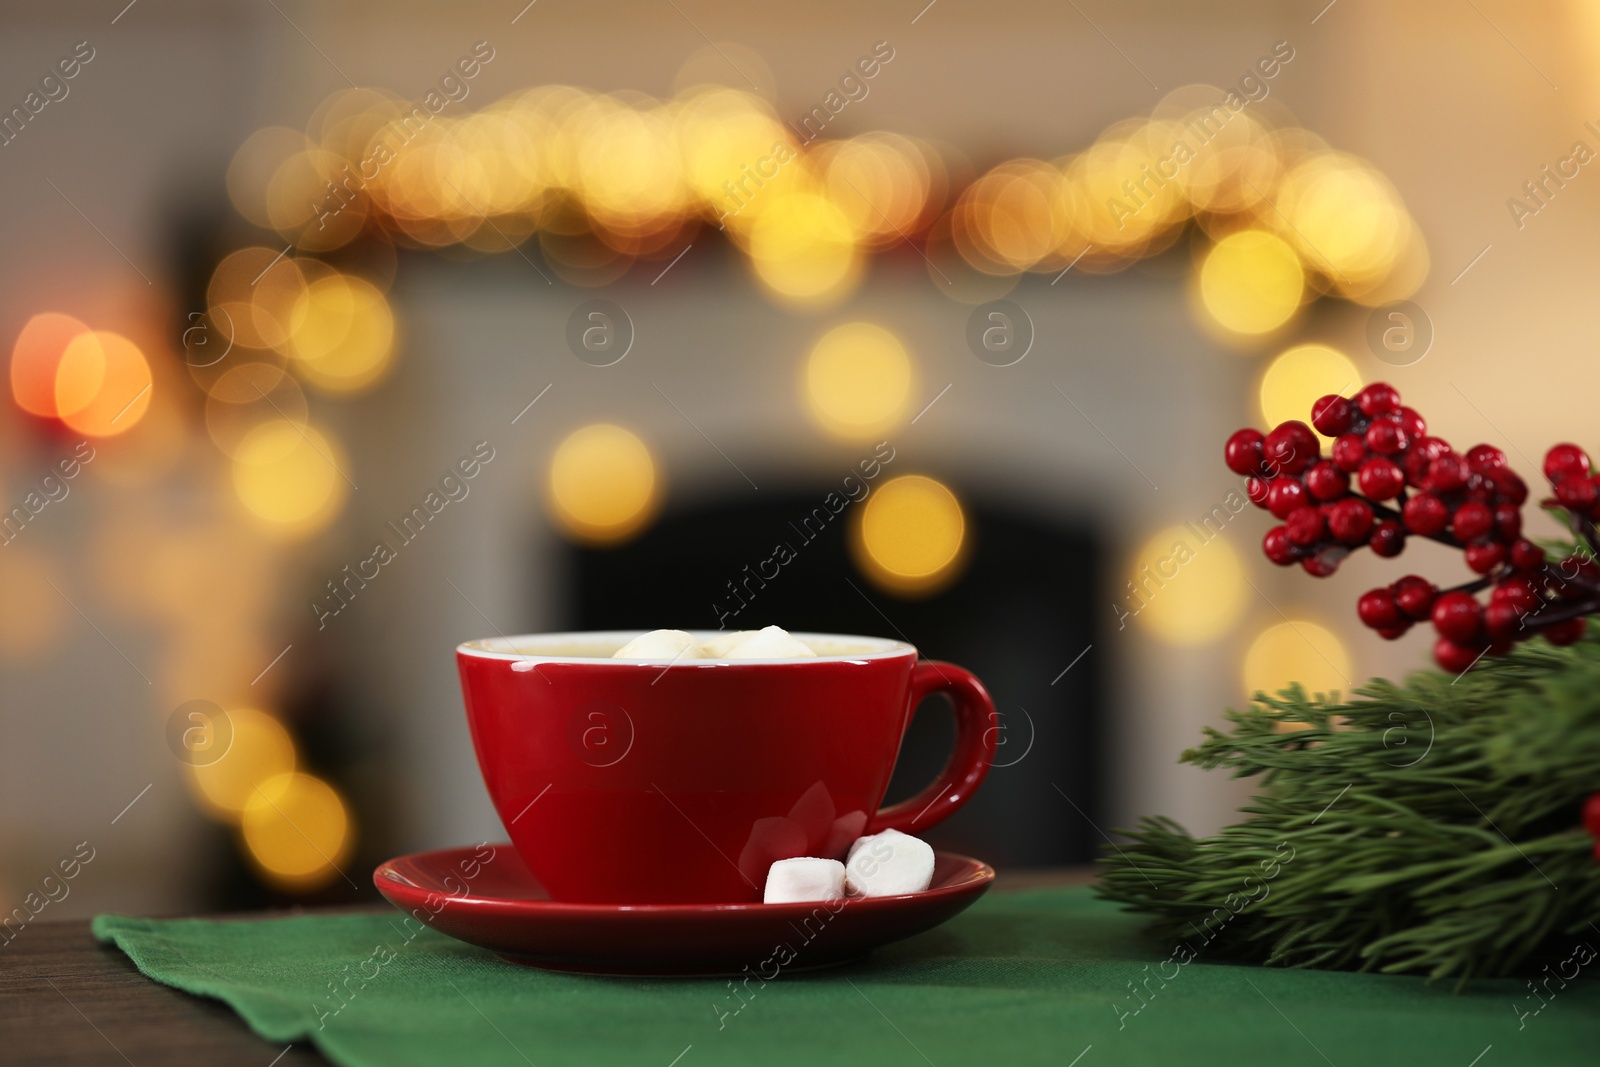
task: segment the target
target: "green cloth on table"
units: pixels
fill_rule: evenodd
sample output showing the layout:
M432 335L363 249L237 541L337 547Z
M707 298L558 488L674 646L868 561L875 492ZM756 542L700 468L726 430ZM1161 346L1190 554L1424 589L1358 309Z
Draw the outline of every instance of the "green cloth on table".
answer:
M408 940L400 915L346 914L246 921L148 920L102 915L93 924L98 938L116 943L147 976L176 988L225 1000L264 1038L277 1043L309 1039L333 1062L349 1067L476 1064L813 1065L817 1063L1139 1065L1286 1065L1495 1067L1600 1063L1600 959L1567 984L1552 976L1538 1001L1523 980L1482 981L1459 993L1415 978L1274 969L1204 962L1172 963L1173 949L1142 936L1141 921L1080 889L991 894L942 928L879 950L863 963L754 982L743 1009L725 979L623 979L564 974L517 966L427 928ZM350 980L342 1009L329 985L374 974Z

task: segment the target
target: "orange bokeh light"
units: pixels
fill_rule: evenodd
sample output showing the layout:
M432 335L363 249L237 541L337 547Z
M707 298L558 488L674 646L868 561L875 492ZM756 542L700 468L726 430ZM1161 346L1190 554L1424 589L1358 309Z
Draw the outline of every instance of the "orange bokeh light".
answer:
M53 418L59 415L57 399L57 375L64 353L75 338L88 332L88 327L80 321L63 313L47 312L33 316L24 326L17 339L13 350L11 366L11 382L13 397L22 409L36 415Z
M148 409L153 382L150 367L139 347L123 336L107 331L86 331L71 341L63 353L56 371L54 389L57 414L69 427L89 436L106 437L123 433L138 423Z

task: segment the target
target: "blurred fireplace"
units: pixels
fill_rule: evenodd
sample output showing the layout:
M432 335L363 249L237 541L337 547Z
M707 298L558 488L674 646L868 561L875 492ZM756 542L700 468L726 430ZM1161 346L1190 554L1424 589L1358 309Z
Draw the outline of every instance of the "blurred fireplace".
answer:
M1102 838L1085 819L1104 825L1106 707L1099 655L1073 659L1098 640L1100 613L1092 610L1103 549L1096 531L982 501L954 485L966 505L971 554L955 582L927 599L905 600L878 590L852 562L846 543L849 513L808 542L797 538L791 523L810 512L834 486L818 483L813 492L795 488L722 496L665 514L639 537L616 549L572 547L558 567L566 576L562 629L718 628L719 617L736 606L728 582L742 585L781 540L797 547L796 557L763 584L749 583L748 605L726 621L726 629L747 629L775 623L788 629L893 636L909 640L928 658L947 660L971 669L988 686L1002 715L1001 745L989 777L968 807L926 835L936 844L999 864L1039 866L1091 861ZM941 697L925 704L909 730L888 794L891 802L910 795L933 779L951 747L954 720Z

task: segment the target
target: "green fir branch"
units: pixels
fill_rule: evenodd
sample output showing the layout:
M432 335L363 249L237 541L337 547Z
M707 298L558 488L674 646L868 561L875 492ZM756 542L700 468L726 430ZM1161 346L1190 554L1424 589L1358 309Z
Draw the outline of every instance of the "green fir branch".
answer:
M1227 730L1210 728L1181 761L1259 780L1258 793L1242 810L1244 820L1199 840L1169 818L1147 818L1105 859L1099 894L1153 917L1157 935L1194 942L1197 931L1206 935L1202 955L1280 966L1370 970L1466 980L1534 969L1551 952L1566 952L1577 935L1600 941L1600 873L1595 840L1580 826L1582 804L1600 785L1600 639L1593 636L1565 649L1532 640L1455 678L1428 670L1399 683L1374 679L1346 702L1310 697L1297 685L1273 697L1257 694L1249 710L1226 712Z

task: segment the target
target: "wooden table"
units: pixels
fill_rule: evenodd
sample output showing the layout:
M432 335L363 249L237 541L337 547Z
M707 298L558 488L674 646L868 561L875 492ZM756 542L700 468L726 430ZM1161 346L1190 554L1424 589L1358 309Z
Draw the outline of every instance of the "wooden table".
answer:
M189 995L144 978L121 951L95 942L87 921L43 922L28 926L0 950L0 1063L17 1067L76 1064L133 1065L137 1067L295 1067L329 1063L309 1045L270 1046L253 1034L232 1010L219 1001ZM1093 869L1069 868L1001 873L992 891L1081 885L1092 879Z

